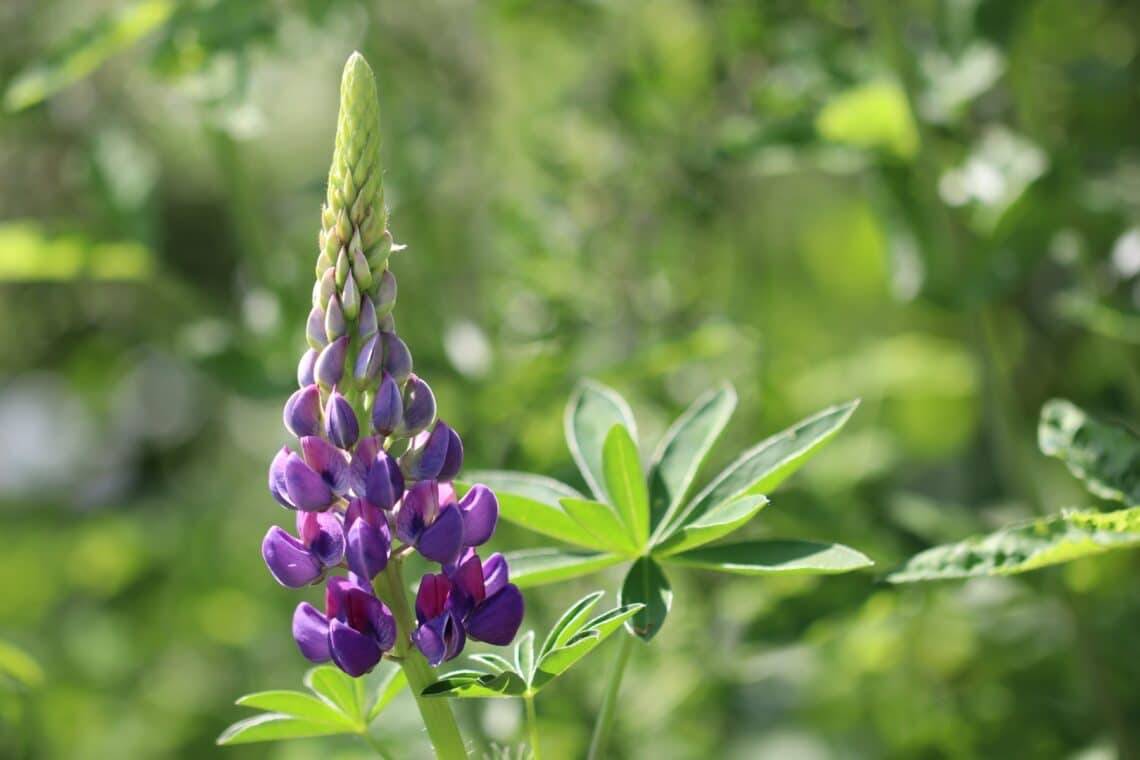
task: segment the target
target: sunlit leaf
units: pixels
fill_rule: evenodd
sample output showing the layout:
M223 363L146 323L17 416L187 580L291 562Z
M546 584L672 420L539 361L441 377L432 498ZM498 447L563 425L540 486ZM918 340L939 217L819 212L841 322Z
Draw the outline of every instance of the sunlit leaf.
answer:
M573 544L589 548L598 548L595 538L564 511L558 500L565 498L585 498L574 489L553 479L523 473L503 471L476 471L468 474L470 483L482 483L494 491L499 501L501 517L529 530ZM456 483L461 496L471 487L468 483Z
M538 664L533 678L532 689L537 690L582 659L612 634L621 628L622 624L642 609L642 604L630 604L609 611L589 621L575 634L561 644L543 655Z
M688 550L713 541L732 532L746 523L769 502L766 496L758 494L744 496L712 509L696 520L679 528L665 541L653 548L653 556L665 556Z
M673 424L665 434L651 462L648 478L651 513L651 529L656 530L659 524L667 524L682 503L700 468L731 417L738 399L732 386L725 384L698 398Z
M613 506L601 502L578 499L563 499L562 504L564 509L593 539L592 548L629 554L636 553L637 548L624 522Z
M1075 511L1004 528L990 534L931 548L913 557L887 577L894 583L995 575L1011 575L1116 549L1140 546L1140 506L1106 513Z
M309 670L304 677L304 684L326 702L352 718L359 719L363 717L363 707L355 680L333 665L322 665Z
M429 697L470 698L489 698L507 696L520 696L527 691L527 683L519 674L512 671L497 673L482 673L478 671L459 671L448 675L425 689L421 695Z
M217 739L218 745L230 745L333 735L338 734L355 733L355 729L341 725L299 719L288 715L276 713L265 713L235 723L226 729Z
M595 381L585 379L577 386L568 403L565 414L565 431L568 447L584 478L596 498L601 501L607 501L607 494L604 486L603 451L605 439L614 425L623 425L636 439L636 427L630 407L617 392Z
M346 727L351 730L356 730L357 726L353 719L324 701L306 693L287 690L277 690L252 693L239 698L236 703L241 706L256 708L269 712L279 713L310 721L329 723Z
M1039 447L1044 454L1062 459L1075 476L1084 481L1088 490L1099 497L1123 502L1131 506L1140 505L1140 438L1127 429L1097 421L1069 401L1054 399L1043 405L1038 432Z
M521 588L531 587L568 579L591 573L622 561L623 557L618 554L550 548L515 551L505 554L510 566L511 580Z
M605 439L603 450L603 469L606 488L636 548L644 547L648 539L649 519L648 493L637 447L626 428L618 425L612 428Z
M604 591L596 591L583 597L568 608L550 630L539 651L539 657L543 656L552 649L561 646L579 630L587 617L604 595Z
M669 556L665 561L686 566L745 575L786 574L823 574L842 573L870 566L874 563L863 554L846 546L798 540L757 540L702 548Z
M535 659L535 653L534 649L535 641L535 632L531 630L519 637L515 647L515 669L524 679L529 681L530 676L533 671Z
M374 702L367 715L366 722L370 722L392 702L407 685L407 680L404 670L398 667L389 669L382 681L376 686Z
M673 594L669 583L660 566L650 557L642 557L637 560L630 569L623 583L620 595L621 606L640 604L645 605L626 621L627 628L634 634L647 641L653 638L660 629L671 606Z

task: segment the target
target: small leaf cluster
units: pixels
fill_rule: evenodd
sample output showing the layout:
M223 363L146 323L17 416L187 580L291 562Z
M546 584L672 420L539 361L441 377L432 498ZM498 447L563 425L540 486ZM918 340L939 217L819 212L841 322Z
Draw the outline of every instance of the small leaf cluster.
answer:
M536 636L533 630L522 636L516 644L513 662L496 654L473 654L471 659L483 665L485 669L472 668L453 672L423 691L423 696L471 698L500 697L532 697L555 678L563 673L593 650L642 608L641 604L623 605L586 620L604 594L601 590L584 597L567 609L550 631L536 653L534 648Z
M750 575L778 573L839 573L871 565L866 556L845 546L797 540L757 540L706 546L740 528L769 503L766 494L783 482L839 431L857 407L857 400L831 407L751 447L688 499L700 470L735 409L737 395L727 383L700 396L668 429L644 471L637 443L637 425L626 401L612 389L591 380L580 384L568 403L564 423L568 447L590 492L590 497L559 481L521 473L496 471L473 473L472 478L489 485L498 493L502 518L573 546L522 551L509 555L515 582L522 586L554 582L581 575L625 561L633 561L621 589L621 602L645 605L626 624L632 632L648 641L659 631L671 606L672 592L663 564Z

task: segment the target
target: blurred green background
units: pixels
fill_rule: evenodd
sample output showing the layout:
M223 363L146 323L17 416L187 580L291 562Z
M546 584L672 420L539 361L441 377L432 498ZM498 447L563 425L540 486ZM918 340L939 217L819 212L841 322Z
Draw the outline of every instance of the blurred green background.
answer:
M1118 553L1022 577L894 588L877 575L923 547L1066 506L1095 506L1060 464L1035 452L1035 418L1044 399L1062 395L1111 420L1140 421L1140 5L1124 0L992 0L709 2L690 0L335 2L328 0L4 0L0 15L0 581L0 756L7 758L366 758L351 738L215 749L214 737L246 712L231 701L252 689L297 687L306 667L288 633L297 594L275 585L262 565L257 546L270 523L287 519L265 491L266 463L287 436L279 420L302 345L342 62L354 48L366 54L380 81L387 191L395 237L410 247L392 260L401 288L397 320L447 419L465 435L468 467L515 467L578 482L561 436L561 407L578 377L597 376L632 399L647 447L687 402L720 377L736 383L742 403L709 473L739 449L830 403L862 396L856 418L748 529L754 534L839 540L876 559L877 572L832 578L731 579L702 573L674 574L675 610L654 645L635 649L611 754L620 758L1130 758L1140 753L1140 553ZM539 700L540 725L551 757L583 755L613 644L605 646ZM484 747L523 743L517 702L457 703L468 733ZM397 757L425 757L426 742L406 694L376 727ZM618 575L528 592L528 625L544 629L566 604ZM521 548L537 539L504 526L493 548Z

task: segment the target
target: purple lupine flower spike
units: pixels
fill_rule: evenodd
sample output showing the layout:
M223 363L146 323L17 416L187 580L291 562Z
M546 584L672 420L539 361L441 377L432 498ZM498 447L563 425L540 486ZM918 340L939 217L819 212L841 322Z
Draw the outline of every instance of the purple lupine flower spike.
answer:
M481 484L475 484L457 504L463 517L464 529L464 541L467 546L478 546L488 541L493 534L497 524L499 509L497 497L489 488Z
M371 418L373 429L382 436L389 436L402 427L405 419L404 405L399 386L390 374L384 373L373 403ZM409 379L408 384L410 387L413 381Z
M440 505L438 484L433 481L421 481L412 486L404 495L396 516L396 536L406 543L414 545L421 554L430 560L444 564L452 563L458 556L463 544L463 518L458 508L453 502Z
M357 498L350 503L345 516L345 526L347 533L347 561L350 570L359 577L371 580L385 569L388 563L391 540L387 517L382 510L363 499Z
M355 412L346 398L335 388L331 391L325 411L325 432L330 442L341 448L347 449L355 445L359 437L359 426Z
M311 384L293 393L285 404L283 415L284 423L287 429L294 435L298 437L314 435L319 435L321 428L321 409L320 390L317 385Z
M326 609L324 615L307 603L301 603L295 610L293 621L293 634L302 654L312 662L324 662L330 659L347 674L356 678L371 670L380 660L383 654L394 646L396 639L396 623L391 613L355 575L331 578L326 587Z

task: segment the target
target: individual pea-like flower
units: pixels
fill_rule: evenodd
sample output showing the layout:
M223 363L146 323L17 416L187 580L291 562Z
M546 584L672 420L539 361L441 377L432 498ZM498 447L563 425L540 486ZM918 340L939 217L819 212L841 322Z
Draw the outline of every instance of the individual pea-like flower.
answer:
M274 498L286 508L307 511L320 511L326 509L347 492L351 481L351 470L344 452L321 438L306 435L300 439L302 455L298 455L287 447L282 448L272 462L269 471L269 489Z
M291 433L299 438L306 436L319 436L321 431L321 402L319 385L309 384L294 392L287 401L283 411L284 424Z
M349 503L345 516L345 529L347 548L345 552L348 566L351 572L359 577L370 581L386 568L389 558L391 538L386 512L363 499L358 498Z
M348 675L357 677L372 670L386 652L395 645L397 634L396 622L390 611L373 593L368 583L351 574L346 578L337 576L329 579L326 588L325 610L323 614L306 601L296 607L293 619L293 635L303 656L313 662L319 663L331 660Z
M407 479L413 481L429 480L450 481L459 473L463 462L463 447L460 436L448 425L440 419L430 431L426 430L413 437L407 450L400 458L400 465Z
M457 559L463 546L463 516L454 500L454 491L448 487L442 490L436 481L420 481L406 491L396 514L396 535L401 541L414 546L424 557L441 564L449 564ZM441 489L444 499L441 505Z
M333 512L308 512L298 511L296 521L296 527L299 538L295 537L276 525L270 528L262 542L262 556L271 574L281 585L291 588L300 588L315 582L324 576L326 570L340 564L345 554L345 536L339 516Z
M520 590L509 582L509 569L504 557L496 552L484 564L473 549L468 549L457 563L445 568L445 573L423 575L416 599L416 614L419 625L412 636L413 641L433 666L454 658L461 652L467 637L495 645L506 645L512 641L521 624L524 613L524 603Z
M353 479L353 491L356 496L364 498L372 505L386 511L392 510L404 492L404 477L396 461L383 448L381 439L375 435L364 439L357 445L351 464L351 475Z
M359 427L356 415L351 403L334 387L330 394L325 410L325 432L329 441L343 449L347 449L355 445L359 437Z

